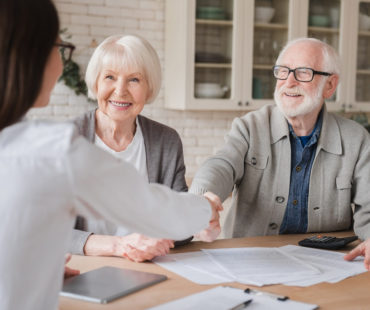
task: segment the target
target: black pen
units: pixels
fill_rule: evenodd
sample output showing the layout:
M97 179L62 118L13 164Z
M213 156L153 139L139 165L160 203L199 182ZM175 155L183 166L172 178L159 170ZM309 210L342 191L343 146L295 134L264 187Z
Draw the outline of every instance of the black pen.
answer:
M243 309L249 305L252 301L254 299L249 299L249 300L242 302L242 303L235 306L230 309L231 310L239 310Z

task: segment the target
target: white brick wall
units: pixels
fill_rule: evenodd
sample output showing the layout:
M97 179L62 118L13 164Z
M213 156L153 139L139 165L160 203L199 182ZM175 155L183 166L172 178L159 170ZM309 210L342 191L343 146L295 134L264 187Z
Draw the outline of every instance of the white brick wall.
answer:
M73 36L69 40L77 46L73 59L78 62L83 72L94 49L92 45L94 39L98 44L105 38L114 34L136 34L144 37L150 41L157 51L163 65L164 53L164 21L165 4L164 0L54 0L58 9L61 18L62 28L68 28L68 32ZM168 110L163 108L164 104L163 88L156 101L144 108L143 114L151 118L175 128L183 139L185 161L187 169L186 177L191 179L202 162L216 151L223 143L223 138L230 127L232 119L244 113L238 112L197 112ZM76 96L72 90L59 82L52 95L50 105L42 109L34 109L28 114L32 118L68 119L83 113L94 106L83 96Z

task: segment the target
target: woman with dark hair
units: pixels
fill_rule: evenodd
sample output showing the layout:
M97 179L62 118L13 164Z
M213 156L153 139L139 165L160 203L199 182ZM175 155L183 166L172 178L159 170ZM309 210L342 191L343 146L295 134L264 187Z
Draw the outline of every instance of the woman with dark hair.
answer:
M0 259L0 309L57 309L58 295L63 278L64 260L76 215L107 220L152 237L178 239L183 239L201 230L218 218L218 211L222 208L218 200L209 193L205 198L194 195L174 192L164 186L148 183L133 167L91 144L78 134L73 124L24 120L24 116L31 107L42 107L48 104L50 94L63 69L58 49L72 49L71 45L61 42L58 36L59 23L57 13L51 0L0 0L0 186L2 190L0 197L0 247L4 250Z

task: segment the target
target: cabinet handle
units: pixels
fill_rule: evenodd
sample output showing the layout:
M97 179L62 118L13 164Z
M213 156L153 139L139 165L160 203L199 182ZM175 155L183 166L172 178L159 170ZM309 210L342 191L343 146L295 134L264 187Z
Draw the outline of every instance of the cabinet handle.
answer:
M242 106L242 102L240 100L238 103L238 106Z
M350 104L347 106L351 109L353 106L354 105Z
M246 101L245 104L245 106L249 106L249 101Z

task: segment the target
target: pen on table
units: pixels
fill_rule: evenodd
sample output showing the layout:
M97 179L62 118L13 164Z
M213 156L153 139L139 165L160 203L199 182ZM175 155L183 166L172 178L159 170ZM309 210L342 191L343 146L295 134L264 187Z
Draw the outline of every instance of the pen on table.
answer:
M252 301L254 299L249 299L245 301L240 304L237 305L229 309L230 310L239 310L243 309L249 305Z

